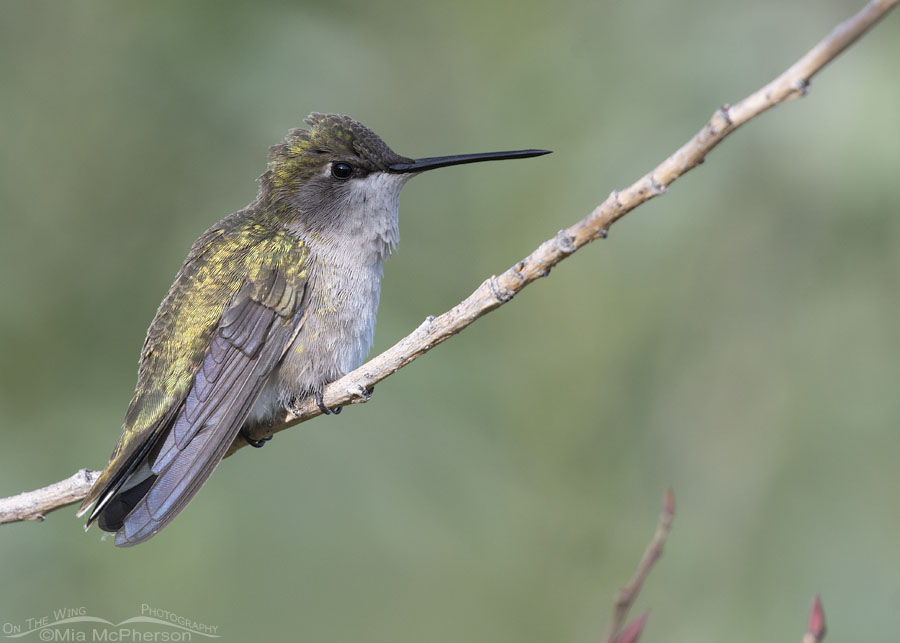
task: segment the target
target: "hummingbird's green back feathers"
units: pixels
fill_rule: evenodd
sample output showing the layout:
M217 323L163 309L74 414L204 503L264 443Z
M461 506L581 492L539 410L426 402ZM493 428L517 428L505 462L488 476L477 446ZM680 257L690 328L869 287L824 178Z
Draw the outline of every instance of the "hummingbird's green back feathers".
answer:
M125 418L122 434L108 465L82 505L81 513L97 501L88 523L99 517L102 529L119 532L117 544L135 544L153 535L178 513L210 474L239 430L268 375L282 355L300 322L300 308L308 274L308 250L300 239L277 226L244 211L223 220L198 239L152 323L142 349L137 388ZM151 480L128 480L150 456ZM129 495L126 491L139 481L145 483Z

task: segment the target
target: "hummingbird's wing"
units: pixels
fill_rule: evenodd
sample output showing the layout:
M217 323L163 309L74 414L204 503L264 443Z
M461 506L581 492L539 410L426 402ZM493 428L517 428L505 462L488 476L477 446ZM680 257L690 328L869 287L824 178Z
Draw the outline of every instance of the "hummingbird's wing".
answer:
M142 355L137 391L127 414L122 436L109 464L82 505L81 514L97 500L87 524L98 518L102 529L118 532L115 544L123 546L138 544L155 534L179 513L209 476L237 434L265 382L299 328L307 272L304 265L308 254L300 241L289 235L238 235L221 233L216 239L198 241L151 326ZM228 303L209 310L217 298ZM186 332L192 335L192 341L184 341Z
M125 518L116 538L116 545L132 545L144 541L162 528L180 512L210 475L236 436L270 373L283 354L292 335L298 292L287 288L282 276L274 271L261 297L257 283L246 283L225 312L191 390L151 465L151 470L155 477L147 492Z

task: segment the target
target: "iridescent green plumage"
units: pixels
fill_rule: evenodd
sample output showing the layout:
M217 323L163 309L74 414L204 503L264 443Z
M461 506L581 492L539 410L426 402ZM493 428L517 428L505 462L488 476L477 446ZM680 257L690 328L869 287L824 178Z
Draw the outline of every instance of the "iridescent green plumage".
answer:
M151 325L142 350L136 391L126 414L122 434L109 463L81 507L86 507L114 489L140 462L162 437L185 399L203 362L226 308L244 286L251 299L275 311L283 324L295 323L308 272L308 252L304 242L280 227L278 222L251 207L227 218L209 230L197 240ZM285 283L284 291L272 293L267 290L276 275ZM278 355L287 347L285 342Z
M128 443L161 418L173 404L183 399L204 356L212 335L226 305L244 282L262 283L270 270L278 271L296 289L302 290L307 274L305 263L307 255L302 241L282 230L234 215L207 232L196 242L150 327L142 352L136 391L126 415L124 442Z

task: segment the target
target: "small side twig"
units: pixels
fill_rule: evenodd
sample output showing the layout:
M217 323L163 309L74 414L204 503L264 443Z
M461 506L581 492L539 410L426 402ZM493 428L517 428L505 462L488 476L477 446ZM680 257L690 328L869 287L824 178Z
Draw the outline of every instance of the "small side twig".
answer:
M820 595L814 597L809 616L807 631L803 636L802 643L820 643L824 638L827 630L825 622L824 610L822 605Z
M607 643L636 643L643 629L648 613L644 613L633 622L623 629L627 616L639 593L645 580L662 554L665 542L671 529L675 510L674 492L670 489L664 492L662 499L662 507L656 531L643 556L632 579L618 593L611 622L606 639Z

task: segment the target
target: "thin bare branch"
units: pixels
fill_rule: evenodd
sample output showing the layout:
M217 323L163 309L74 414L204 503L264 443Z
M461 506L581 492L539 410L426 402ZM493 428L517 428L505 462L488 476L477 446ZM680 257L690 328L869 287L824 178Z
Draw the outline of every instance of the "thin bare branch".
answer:
M662 507L656 531L641 560L634 575L627 585L619 590L614 608L613 617L608 630L607 643L621 643L627 634L635 641L642 630L647 616L641 617L623 631L623 626L634 603L646 579L663 552L664 545L670 531L674 517L675 507L675 500L672 490L665 490L662 499ZM634 625L639 622L639 626Z
M842 23L797 62L770 83L732 106L726 105L716 110L709 121L695 136L653 170L624 190L614 192L588 216L544 242L527 257L499 275L488 278L464 301L438 317L429 317L412 333L356 370L328 385L323 392L324 404L330 408L369 401L368 391L376 384L459 332L479 318L509 301L526 286L549 273L552 268L579 249L594 240L605 237L611 225L633 209L664 192L679 177L703 162L709 152L736 129L754 117L783 102L806 94L811 78L889 12L900 0L872 0L858 13ZM252 439L261 439L322 414L313 397L300 404L298 416L286 411L269 426L258 425L249 432ZM239 437L230 448L229 455L248 443Z
M69 478L37 490L26 492L0 500L0 524L14 522L32 520L42 521L48 512L79 501L85 496L101 472L81 469Z
M886 15L900 0L872 0L861 11L844 22L786 71L764 87L733 106L725 105L717 110L706 125L682 147L653 170L624 190L615 191L586 217L543 243L529 255L498 276L489 277L468 297L452 309L437 317L429 317L412 333L356 370L328 385L323 392L324 404L330 408L368 401L370 390L378 383L468 326L480 317L508 302L527 285L548 274L553 267L585 245L596 239L605 238L611 225L639 205L663 193L676 179L702 162L710 151L739 126L772 107L793 98L805 95L811 78L821 69ZM314 399L310 398L299 404L298 415L286 411L270 425L257 425L249 431L249 437L259 440L322 414ZM82 499L81 486L70 480L56 484L68 487L68 494L61 497L59 507ZM26 502L28 493L12 498L0 499L0 516L14 516L12 501ZM228 450L230 455L248 443L239 437ZM44 505L44 513L55 507Z

